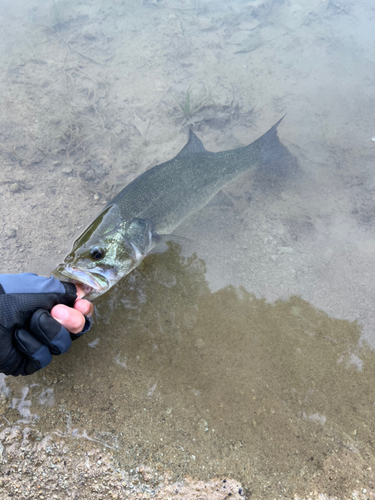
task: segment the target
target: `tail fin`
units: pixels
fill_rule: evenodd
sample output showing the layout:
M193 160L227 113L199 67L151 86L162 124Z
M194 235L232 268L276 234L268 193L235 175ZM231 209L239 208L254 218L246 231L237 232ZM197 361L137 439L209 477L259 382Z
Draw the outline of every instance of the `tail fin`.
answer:
M260 154L260 162L262 173L274 176L285 176L298 168L298 164L296 159L284 145L280 141L277 134L277 128L281 121L284 119L285 115L262 136L255 142Z

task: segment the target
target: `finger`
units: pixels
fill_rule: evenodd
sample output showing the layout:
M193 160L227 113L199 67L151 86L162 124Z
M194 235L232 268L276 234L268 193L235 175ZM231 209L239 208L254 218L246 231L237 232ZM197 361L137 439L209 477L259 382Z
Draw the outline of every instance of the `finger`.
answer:
M51 312L51 316L57 321L67 330L72 333L76 334L82 331L84 327L86 321L84 315L80 311L73 308L70 308L62 304L58 304L52 308Z
M47 346L42 343L32 335L28 331L24 329L20 329L15 332L15 337L18 349L23 353L30 359L30 363L28 363L27 373L32 373L46 366L50 363L52 359L52 355L50 351Z
M82 299L78 299L75 303L73 308L80 312L84 315L89 316L93 314L94 310L94 305L90 302L88 300Z
M62 324L54 319L48 311L39 308L32 316L30 323L30 333L40 342L48 347L52 354L57 355L65 352L71 347L71 338L69 333ZM59 305L59 306L68 309L71 309L64 305Z

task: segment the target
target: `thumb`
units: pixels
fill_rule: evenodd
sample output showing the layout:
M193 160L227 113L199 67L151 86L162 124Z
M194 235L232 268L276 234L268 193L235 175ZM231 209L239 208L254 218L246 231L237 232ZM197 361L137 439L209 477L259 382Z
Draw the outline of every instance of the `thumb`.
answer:
M85 325L86 320L82 313L76 309L70 308L62 304L58 304L52 308L51 313L52 317L57 321L67 330L71 333L75 334L80 333L83 329Z

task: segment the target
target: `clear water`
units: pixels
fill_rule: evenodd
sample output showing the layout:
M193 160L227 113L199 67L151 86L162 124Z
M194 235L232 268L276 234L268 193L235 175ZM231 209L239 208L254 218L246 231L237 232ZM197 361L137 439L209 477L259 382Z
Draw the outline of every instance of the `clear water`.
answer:
M114 452L122 467L129 469L141 464L172 470L176 479L189 475L203 480L226 474L236 479L258 499L316 491L341 498L355 490L371 490L374 455L374 287L373 266L375 245L374 162L374 8L371 2L321 0L221 2L187 1L97 2L2 2L1 64L3 74L0 135L1 170L2 272L33 271L48 275L82 229L120 189L146 169L174 157L186 142L190 125L210 151L222 151L251 143L287 112L278 134L299 163L298 174L279 177L250 171L219 194L206 208L189 218L175 233L189 239L149 256L140 267L97 301L94 329L47 369L29 378L3 381L2 414L10 422L35 426L47 433L57 431L71 439L88 436Z

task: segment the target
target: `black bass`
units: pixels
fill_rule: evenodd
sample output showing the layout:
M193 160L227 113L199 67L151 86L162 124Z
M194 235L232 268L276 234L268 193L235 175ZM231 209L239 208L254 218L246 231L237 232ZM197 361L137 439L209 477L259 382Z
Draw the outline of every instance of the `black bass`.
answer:
M56 269L55 273L87 286L88 298L96 298L104 293L123 277L130 273L159 242L174 238L170 234L190 215L204 207L220 190L243 173L251 169L277 163L280 158L285 157L286 149L280 142L277 136L277 128L282 118L266 133L248 146L232 150L215 153L207 151L197 136L190 129L188 142L176 157L145 172L120 191L74 243L72 251Z

